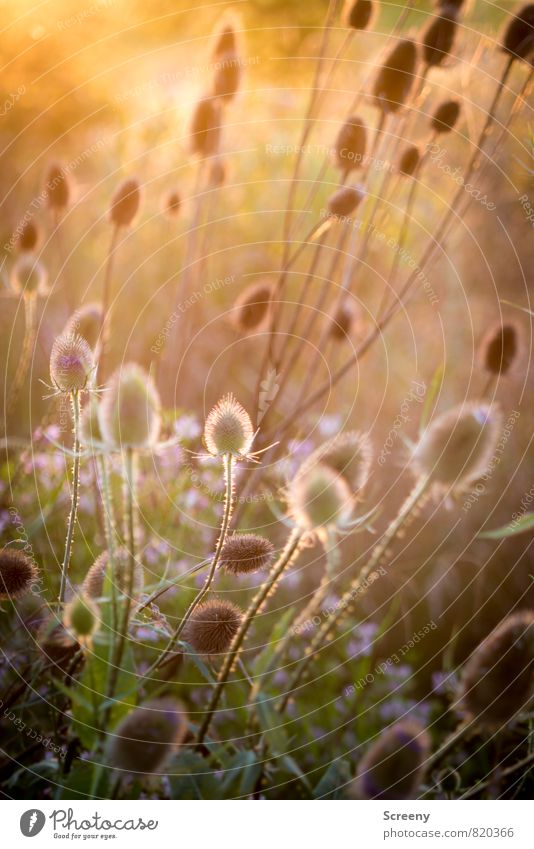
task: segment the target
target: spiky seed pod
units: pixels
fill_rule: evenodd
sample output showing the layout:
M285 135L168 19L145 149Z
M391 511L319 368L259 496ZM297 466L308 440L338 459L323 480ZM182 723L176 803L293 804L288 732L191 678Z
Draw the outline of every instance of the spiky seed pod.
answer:
M346 479L327 464L315 462L312 466L308 459L300 468L288 488L288 502L291 514L298 526L304 530L312 532L319 532L345 524L350 518L354 505L354 498Z
M136 179L130 178L123 181L116 190L112 198L109 212L109 216L111 223L118 227L129 227L132 223L139 209L140 204L141 194L139 182Z
M245 332L257 329L265 322L269 312L273 288L271 284L267 282L251 283L238 297L235 303L235 308L232 314L233 322L238 330Z
M149 774L154 773L161 769L167 759L184 740L187 733L187 719L183 707L177 702L169 698L152 700L133 710L123 719L114 733L109 752L109 763L114 768L132 773Z
M319 463L327 466L346 481L352 497L356 498L361 495L369 479L373 454L372 446L368 436L355 431L347 431L334 436L321 445L306 459L301 467L301 471L312 469Z
M84 594L90 599L97 599L103 596L106 574L110 568L110 556L108 551L103 551L88 570L82 586ZM121 547L114 552L115 582L117 590L122 594L127 593L130 561L129 553L126 548ZM133 593L134 597L139 595L143 588L144 580L142 564L135 560L134 573Z
M221 552L220 559L220 567L233 574L247 574L266 569L270 564L274 555L274 545L267 539L259 535L250 533L236 533L227 538Z
M435 112L431 120L431 125L434 131L439 134L444 134L450 132L456 124L460 114L460 103L454 100L450 100L441 104Z
M469 719L489 728L498 728L510 721L522 710L526 710L534 694L534 611L521 611L508 617L476 648L464 667L459 690L460 708Z
M166 215L170 218L176 218L181 211L182 203L181 197L177 191L171 191L165 196L163 208Z
M351 116L343 125L339 131L334 148L334 153L336 165L344 172L347 173L362 166L366 150L367 136L366 124L357 116Z
M504 375L508 373L517 357L519 345L519 329L515 324L507 322L490 328L482 343L482 359L484 366L491 374Z
M196 607L184 629L184 638L198 654L209 656L219 655L226 652L229 648L233 638L238 631L243 615L241 609L231 602L221 599L212 599Z
M225 184L227 177L227 171L226 164L218 158L211 163L209 175L209 185L213 188L219 188Z
M45 296L48 292L48 275L44 265L32 254L26 253L19 256L13 266L10 277L12 289L18 294L23 294L28 296L35 295Z
M99 302L91 302L82 306L73 313L67 322L64 329L63 334L79 334L87 341L90 347L94 350L99 339L103 318L103 305Z
M343 218L350 216L357 208L365 196L365 192L359 186L343 186L334 192L328 201L328 212L333 216Z
M358 30L365 30L370 26L375 10L375 3L371 0L348 0L345 9L345 20L348 27Z
M5 547L0 552L0 600L12 599L17 598L26 594L30 591L32 584L37 580L38 572L34 563L23 551L9 547Z
M209 97L205 97L198 102L193 113L191 125L191 149L193 153L203 157L213 156L217 152L219 147L221 131L221 111L220 102L217 98Z
M417 50L414 41L407 39L399 42L393 50L379 71L376 79L373 92L376 104L381 109L387 113L398 111L408 99L414 80L417 61Z
M93 355L90 346L84 338L76 334L66 334L56 338L53 344L50 360L50 372L52 383L59 391L68 393L70 392L83 391L87 386L94 368Z
M448 10L433 19L423 35L423 59L425 64L429 67L436 67L440 66L451 52L458 26L455 14L452 10Z
M226 54L235 54L238 48L236 32L234 26L229 23L222 27L218 34L215 46L213 52L213 56L215 59Z
M103 443L103 439L100 427L99 410L99 402L96 396L92 395L88 400L82 411L80 421L80 439L82 446L88 447L96 443Z
M534 4L527 4L513 17L507 26L504 34L503 43L503 47L504 51L516 58L526 61L532 64L534 56Z
M413 457L414 471L419 475L429 475L436 483L446 487L452 486L456 489L462 489L483 475L486 471L497 442L502 424L502 415L496 407L480 402L470 402L456 407L439 416L427 427L414 451Z
M344 302L339 304L334 315L330 320L329 325L329 335L337 342L344 341L352 332L358 317L357 312L351 303Z
M60 212L65 209L68 205L71 193L68 175L59 164L54 163L49 167L45 182L45 189L47 204L50 209L54 211Z
M152 379L145 370L135 363L128 363L113 374L109 383L109 390L105 393L99 406L100 429L105 442L112 446L140 450L152 447L158 441L161 425L161 406L159 394Z
M92 600L81 595L74 598L65 608L64 623L68 631L72 633L75 637L83 640L91 637L98 628L99 620L99 616L98 609Z
M39 228L35 222L31 220L27 220L22 226L16 236L16 247L21 252L31 252L36 250L41 241L41 233Z
M362 800L381 799L412 799L416 797L424 774L425 762L430 753L430 739L425 729L417 723L409 720L404 720L385 730L367 752L360 763L357 777L351 786L350 794Z
M224 101L229 101L234 98L239 88L241 77L241 66L238 57L233 53L227 53L220 56L217 60L213 81L213 96Z
M55 620L48 620L40 627L37 637L37 644L47 661L63 670L67 670L79 649L79 643L74 639L73 635L66 630L63 624L59 623Z
M400 156L398 167L399 173L405 176L413 176L419 164L421 157L419 149L415 145L409 144Z
M207 450L214 456L229 454L236 456L246 456L250 451L254 435L252 423L247 412L230 392L220 400L210 412L206 419L204 433L204 440Z

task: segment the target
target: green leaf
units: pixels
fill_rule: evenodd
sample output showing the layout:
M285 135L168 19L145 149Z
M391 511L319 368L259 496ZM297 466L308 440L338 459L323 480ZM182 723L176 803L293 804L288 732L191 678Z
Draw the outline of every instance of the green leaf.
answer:
M502 527L488 531L483 532L479 534L479 538L492 539L501 539L514 536L534 529L534 513L526 513L518 519Z
M352 777L351 767L349 762L343 759L339 759L330 764L328 768L315 787L313 792L314 798L323 798L327 796L332 799L338 798L342 795L343 787Z
M272 630L265 647L255 658L252 665L252 669L255 677L263 675L269 670L272 659L277 649L279 642L286 634L290 623L294 615L295 607L290 607L277 622Z
M209 761L204 758L197 752L190 750L184 750L172 763L168 771L168 775L173 799L222 799L220 780L209 765Z
M283 719L266 700L266 696L260 693L256 702L260 727L263 733L264 741L273 755L280 756L284 755L288 747L288 737L283 725Z
M235 754L224 763L225 776L223 782L223 788L224 798L233 798L246 796L250 796L255 790L257 782L260 777L262 770L262 764L258 763L255 752L243 750Z

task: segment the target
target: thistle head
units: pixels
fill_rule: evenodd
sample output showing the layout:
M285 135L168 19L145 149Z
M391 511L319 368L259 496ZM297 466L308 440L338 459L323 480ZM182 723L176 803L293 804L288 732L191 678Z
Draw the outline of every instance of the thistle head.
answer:
M87 387L94 369L93 355L90 347L86 340L79 335L71 333L57 337L54 342L51 353L50 364L50 374L53 385L61 392L68 393L82 391Z
M518 355L520 336L520 330L514 323L506 322L490 328L483 340L481 354L482 361L485 368L489 373L504 376L510 371Z
M142 706L133 709L121 722L114 733L109 752L109 763L114 768L132 773L149 774L157 772L174 751L185 739L187 732L187 718L183 708L179 703L169 698L153 699Z
M41 242L41 232L37 224L30 219L23 224L16 236L16 244L17 250L23 253L32 252L36 250Z
M228 52L217 57L212 90L213 96L224 101L229 101L234 98L239 88L241 76L241 67L238 56L233 52Z
M66 605L64 619L64 624L68 632L74 635L75 638L82 641L90 638L98 628L99 620L98 608L93 601L83 595L78 595Z
M136 450L148 449L154 446L158 440L161 426L161 407L159 394L151 377L137 363L128 363L113 374L110 380L109 390L105 393L99 406L100 429L105 442L116 448L128 448Z
M361 761L355 781L351 787L351 795L363 800L380 799L412 799L416 797L424 774L425 762L430 753L430 739L425 729L414 721L404 720L382 732L378 739L370 748Z
M230 573L235 574L247 574L267 569L272 561L274 554L274 546L267 538L251 533L235 533L226 539L220 555L220 566Z
M334 315L330 318L329 325L329 334L334 341L341 342L350 337L358 320L358 313L353 304L344 300L337 308Z
M45 266L33 254L27 253L23 253L15 262L11 271L11 285L13 290L16 294L30 296L36 295L45 296L48 292L47 281L48 283L48 276Z
M350 488L345 478L328 465L321 462L310 463L310 457L298 471L288 487L288 502L292 518L302 530L316 534L323 539L329 531L342 527L350 520L355 502Z
M365 156L367 140L367 129L365 124L362 119L356 116L351 116L343 125L340 130L337 137L334 148L335 160L336 165L344 172L348 172L361 167Z
M398 169L403 176L413 176L419 164L421 157L419 149L415 145L410 144L403 151L399 160Z
M490 729L500 728L515 717L520 712L527 709L534 694L534 611L522 611L505 618L474 651L466 663L461 678L459 692L460 710L471 720Z
M460 103L455 100L450 100L442 103L437 109L432 117L431 122L432 129L438 134L445 134L452 131L458 120L460 113Z
M366 485L369 479L373 453L371 444L367 435L352 431L347 431L333 437L318 447L307 459L300 469L305 471L312 468L319 463L329 467L333 472L345 481L354 500L361 498Z
M140 204L141 194L139 182L135 179L129 178L120 183L112 198L109 213L110 222L117 227L129 227L132 223L139 209Z
M503 39L503 50L513 57L527 62L532 65L534 57L534 4L531 3L524 6L517 14L513 16L506 28Z
M368 28L372 21L377 4L371 0L348 0L345 6L345 10L344 17L346 26L356 30L364 30Z
M215 43L213 51L213 58L216 59L229 53L233 54L237 54L239 49L237 30L240 25L238 17L234 15L225 14L226 19L215 34Z
M50 209L59 213L63 211L68 206L71 193L70 182L67 174L59 163L54 163L49 166L45 181L45 190L47 204Z
M38 572L34 563L22 550L6 547L0 551L0 600L14 599L25 595L30 592L32 585L38 577Z
M257 282L249 285L236 299L235 306L232 316L233 322L238 330L244 333L248 331L256 330L263 325L268 316L270 307L273 288L271 282Z
M94 562L88 571L82 586L83 592L87 598L97 600L103 596L106 576L111 578L111 562L109 552L104 550ZM130 558L128 550L121 546L114 553L114 576L115 586L119 593L124 595L128 593ZM136 559L134 567L133 596L138 596L143 589L144 579L142 565Z
M497 408L481 402L472 402L458 406L439 416L425 429L414 451L413 461L416 474L428 476L439 486L460 490L471 484L485 473L498 440L502 422L502 415Z
M103 310L103 305L99 302L91 302L82 306L75 311L68 320L64 329L63 334L78 334L84 338L92 349L95 349L99 338L104 317Z
M219 99L212 97L206 97L198 101L193 113L191 125L191 149L193 153L203 157L208 157L217 153L219 147L221 131L221 109Z
M443 10L441 14L433 18L427 29L425 31L422 42L424 63L429 67L437 67L441 65L450 53L452 49L458 26L456 14L452 8L448 7Z
M365 196L365 191L360 186L343 186L334 192L328 200L328 210L331 216L342 218L349 217L357 208Z
M399 42L392 51L379 71L376 78L373 92L376 104L380 109L387 113L398 111L405 103L408 98L413 85L417 62L417 50L414 41L407 39Z
M209 453L215 456L221 456L229 454L235 457L246 457L250 451L254 436L254 432L251 420L247 412L230 392L220 400L210 412L206 419L204 433L204 442Z
M219 655L227 652L240 626L243 616L241 609L231 602L221 599L212 599L196 607L191 615L184 629L184 638L199 655L212 656Z

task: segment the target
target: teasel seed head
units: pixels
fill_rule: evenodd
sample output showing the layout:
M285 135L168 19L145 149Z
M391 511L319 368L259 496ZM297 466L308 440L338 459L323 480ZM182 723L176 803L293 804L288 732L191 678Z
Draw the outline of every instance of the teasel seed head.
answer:
M534 58L534 4L527 4L515 15L512 18L505 30L503 41L503 50L515 58L526 61L532 65Z
M445 11L449 10L453 11L457 13L461 11L464 7L468 5L468 0L437 0L437 6Z
M489 373L503 376L507 374L513 366L518 354L520 335L519 327L515 324L510 322L505 322L489 329L482 342L482 360L484 366Z
M192 613L184 629L184 638L198 654L206 656L213 656L222 654L227 652L240 626L243 616L241 609L231 602L221 599L212 599L199 605Z
M89 447L96 443L103 443L103 439L100 427L99 408L99 402L96 395L90 395L82 411L80 419L80 439L82 446Z
M354 431L347 431L336 435L315 449L300 467L300 471L306 471L313 468L319 463L327 466L346 481L353 500L361 497L369 479L373 454L372 445L367 435Z
M169 218L174 219L179 215L182 207L182 201L180 195L177 191L172 190L165 195L163 207L165 213Z
M229 54L236 54L238 51L238 41L236 29L237 24L237 20L227 20L219 30L216 35L216 40L212 55L214 59Z
M256 330L264 324L269 313L273 288L271 282L263 282L251 283L238 297L235 303L235 308L232 313L232 320L238 330L244 333L252 330Z
M522 611L510 615L479 644L466 663L461 678L459 693L460 709L469 719L485 727L496 729L509 722L520 712L527 709L534 694L534 611Z
M18 294L28 296L45 296L48 292L48 275L43 263L32 254L28 253L23 253L15 262L12 269L10 280L13 291Z
M191 125L191 149L193 153L203 157L208 157L217 153L219 147L221 131L221 112L220 101L213 97L203 97L196 105L193 113Z
M396 112L406 103L413 85L417 62L417 50L415 42L409 39L404 39L397 44L379 71L375 83L373 92L376 104L380 109L387 113Z
M425 762L430 753L430 739L425 729L414 721L403 720L383 731L376 742L372 745L363 758L360 764L357 777L351 788L351 794L362 800L381 799L412 799L416 797L424 774Z
M376 4L371 0L349 0L346 4L344 17L347 26L357 30L365 30L370 26L375 13Z
M39 630L36 642L47 661L63 670L67 670L80 647L78 641L74 639L73 635L67 631L63 624L53 619L46 620Z
M23 224L16 236L16 244L17 250L24 253L36 251L41 242L41 232L36 222L30 219Z
M64 623L67 630L74 635L76 639L84 640L90 638L98 628L99 620L99 612L94 602L83 595L78 595L71 601L67 605L65 609Z
M351 335L358 320L358 312L351 302L344 301L337 306L335 313L329 320L329 334L332 339L337 342L341 342Z
M252 423L247 412L230 392L220 400L207 416L204 431L204 440L207 450L214 456L220 456L228 454L238 457L247 455L250 451L254 435Z
M342 526L350 519L355 502L347 480L330 466L321 462L310 463L309 458L298 471L288 487L288 502L291 516L298 526L305 531L318 534L321 538L330 530Z
M343 125L338 134L335 144L335 160L336 164L344 173L348 173L352 170L362 167L363 162L366 150L367 138L367 129L365 124L358 116L351 116Z
M5 547L0 552L0 600L14 599L26 595L31 589L32 584L36 581L38 574L37 568L33 562L23 551L10 547Z
M421 160L421 153L416 145L411 144L405 148L399 160L398 167L399 173L404 176L411 177L415 172Z
M365 192L361 187L355 186L343 186L334 192L328 200L328 209L331 216L342 218L349 217L357 208L365 196Z
M463 489L471 484L485 473L496 445L502 424L502 415L496 407L477 401L460 405L437 417L424 431L414 451L413 458L415 474L428 476L438 485L459 490Z
M149 774L158 772L175 750L185 739L187 732L187 717L181 704L169 698L161 698L152 700L141 706L133 709L121 722L114 733L109 750L109 764L114 768L132 773Z
M460 103L454 100L450 100L441 104L435 112L431 120L432 129L439 134L444 134L452 131L458 120L460 113Z
M89 382L94 369L93 355L90 346L84 338L77 334L67 334L57 337L53 343L50 360L50 374L53 385L61 392L67 393L81 391L87 388Z
M135 218L139 209L141 197L141 192L139 182L133 178L129 178L120 183L115 192L112 198L109 213L110 222L117 227L121 227L125 228L130 226Z
M99 302L90 302L77 309L71 316L67 322L64 329L63 334L78 334L83 337L94 351L97 345L99 338L103 320L103 305Z
M441 14L433 19L424 33L422 45L423 47L423 59L425 64L429 67L437 67L443 64L452 49L458 25L455 11L449 8L442 10Z
M46 176L45 185L46 198L48 207L53 211L60 212L67 208L69 203L71 192L69 179L67 174L61 166L57 163L52 163L49 168Z
M241 66L238 56L232 52L228 52L218 57L216 61L217 65L214 75L212 92L214 97L224 101L231 101L235 96L239 88L241 77Z
M220 555L220 566L230 573L235 574L247 574L267 569L274 557L274 546L267 538L251 533L235 533L226 539Z
M99 406L100 428L105 442L114 447L138 450L149 449L157 443L161 427L161 406L159 394L151 377L138 364L131 362L117 369L110 379L109 390L105 393Z
M209 174L209 184L211 188L219 188L225 184L227 177L227 168L225 162L218 158L211 163Z
M82 586L84 594L90 599L96 600L103 596L105 580L108 572L111 579L111 565L109 552L104 550L96 559L88 571ZM126 594L128 590L130 556L127 548L121 547L114 551L115 583L117 591L122 594ZM142 565L136 559L134 569L133 597L137 596L142 592L144 581Z

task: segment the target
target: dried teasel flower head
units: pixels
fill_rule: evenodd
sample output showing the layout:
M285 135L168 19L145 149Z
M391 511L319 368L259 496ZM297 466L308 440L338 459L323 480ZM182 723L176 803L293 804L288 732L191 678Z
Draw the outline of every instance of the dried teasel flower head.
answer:
M426 427L413 453L413 463L415 474L427 476L442 487L460 490L471 484L485 473L498 440L502 424L502 415L497 407L481 402L469 402L458 406L439 416Z
M70 180L67 174L60 164L56 163L52 163L49 167L46 176L44 190L48 207L53 211L61 212L68 206L71 194Z
M486 370L492 374L503 376L509 372L517 358L519 349L521 336L519 326L509 321L490 328L484 338L481 347L481 359Z
M63 331L64 334L79 334L85 339L93 350L96 348L99 338L104 317L103 306L101 302L91 302L82 306L75 311L68 320Z
M234 13L225 13L223 22L219 26L215 35L215 44L212 53L213 58L216 59L229 53L238 54L240 47L238 36L238 32L241 28L241 23L239 17Z
M412 799L416 797L423 777L425 762L430 753L430 739L425 729L414 721L403 720L383 731L364 756L360 764L357 777L350 788L349 795L363 800L380 799Z
M239 57L233 52L228 52L221 55L216 58L212 92L213 96L223 101L231 101L235 96L239 88L241 77L241 63Z
M400 157L398 165L399 173L404 176L413 176L421 160L421 155L420 151L416 145L410 144L405 148Z
M243 616L241 609L231 602L221 599L212 599L196 607L191 615L184 629L184 638L199 655L214 656L227 652L240 626Z
M247 574L266 569L270 564L274 555L274 546L267 538L251 533L235 533L227 538L221 552L220 559L220 567L233 574Z
M344 18L346 26L358 30L364 30L370 27L377 5L373 0L347 0L344 12Z
M409 39L404 39L397 44L378 72L375 82L373 92L376 105L382 110L387 113L398 111L407 101L414 81L417 62L417 50L415 42Z
M423 53L423 62L429 67L437 67L441 65L449 55L453 46L458 26L455 11L449 7L444 7L440 15L434 17L424 32L422 43Z
M437 0L437 7L445 11L449 10L457 13L461 11L470 4L470 0Z
M48 274L42 262L30 253L23 253L15 262L11 271L10 279L11 287L16 294L23 295L27 297L36 296L44 296L48 294Z
M534 695L534 611L522 611L510 615L479 644L466 663L463 671L458 695L460 710L471 720L490 729L500 728L511 720L520 712L527 709Z
M351 335L359 318L359 312L352 302L345 300L338 305L334 314L329 320L329 334L332 339L337 342L341 342Z
M175 219L180 213L182 206L182 200L180 195L176 190L172 190L165 195L163 203L163 212L171 219Z
M85 390L88 386L94 370L93 354L89 345L83 337L77 334L68 334L57 337L53 343L50 360L50 374L53 385L58 391L67 393Z
M71 664L80 647L78 641L74 639L73 635L66 630L63 624L52 618L43 623L38 633L36 642L47 661L63 670L67 670Z
M211 188L219 188L224 185L227 179L227 170L226 163L218 157L211 164L209 174L209 184Z
M191 149L193 153L203 157L209 157L217 153L219 147L221 131L221 108L219 99L212 97L203 97L196 105L192 117L190 134L191 138Z
M109 390L105 393L99 406L100 429L105 442L111 446L138 450L149 449L157 443L161 427L161 404L159 394L153 380L144 369L135 363L128 363L117 369L110 379Z
M311 463L309 457L298 471L288 487L287 496L291 516L298 526L305 531L317 534L322 540L333 529L342 527L350 520L355 501L347 480L331 466L321 462Z
M362 187L356 186L343 186L334 192L328 200L328 211L330 215L341 219L349 217L356 209L362 201L365 196L365 192Z
M209 453L216 457L229 454L236 457L243 457L248 455L254 438L254 432L251 420L247 412L230 392L222 398L212 409L206 419L204 433L204 442Z
M174 751L185 739L187 732L187 716L181 704L169 698L162 698L153 700L135 709L123 719L114 733L108 755L109 764L116 769L132 773L149 774L157 772Z
M311 469L319 463L329 467L347 483L353 500L360 498L369 479L373 454L372 446L369 437L365 434L354 431L347 431L336 435L318 447L303 463L301 470Z
M348 173L352 170L362 167L366 151L367 137L367 129L365 123L358 116L350 116L341 128L336 139L334 149L335 163L344 173Z
M438 134L444 134L452 131L458 120L460 113L460 103L454 99L441 103L432 117L431 122L432 129Z
M534 4L527 4L519 10L517 14L513 16L506 28L504 34L502 46L504 51L517 59L523 60L532 65L534 60Z
M111 573L111 562L109 552L104 550L96 559L88 571L82 586L84 594L90 599L96 600L103 596L106 577L112 578ZM122 594L128 594L128 587L130 558L128 550L120 546L114 553L114 561L115 573L114 578L117 591ZM140 562L135 560L132 596L137 597L142 592L144 581L143 570Z
M17 250L24 253L35 251L39 246L42 240L42 236L41 231L36 222L30 219L22 224L18 229L14 237L15 243Z
M82 446L88 447L98 443L103 443L103 439L100 427L99 408L99 402L96 395L90 395L87 402L83 408L80 419L80 439Z
M110 222L117 227L127 228L132 224L139 209L141 197L140 183L134 178L128 178L119 184L112 198L109 213Z
M5 547L0 552L0 600L14 599L25 595L30 592L32 586L38 578L38 571L34 563L23 551L9 547Z
M234 309L232 313L232 320L237 329L243 333L260 328L265 322L268 316L270 307L273 290L273 285L269 282L260 281L251 284L240 294L236 300Z
M78 595L66 605L64 619L64 624L67 630L77 639L84 640L89 638L94 634L98 627L99 623L99 614L98 609L94 602L83 595Z

